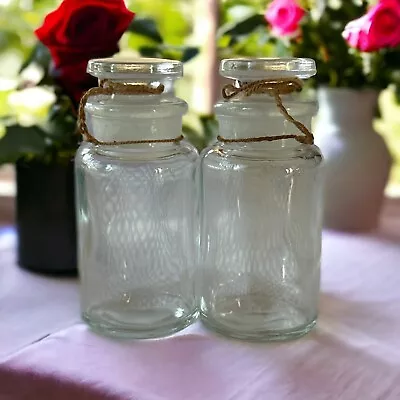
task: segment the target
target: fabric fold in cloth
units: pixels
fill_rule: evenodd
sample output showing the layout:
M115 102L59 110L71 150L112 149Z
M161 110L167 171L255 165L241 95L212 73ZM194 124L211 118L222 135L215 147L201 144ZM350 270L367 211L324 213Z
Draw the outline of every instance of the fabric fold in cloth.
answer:
M59 330L64 329L80 321L79 302L77 279L51 277L27 271L17 265L16 254L16 248L17 236L14 228L0 228L0 361L5 357Z
M304 400L400 400L400 241L392 228L390 233L359 235L325 232L323 243L322 287L319 318L316 330L300 340L282 343L258 344L230 340L208 332L198 323L169 338L145 341L120 341L98 336L81 323L47 337L9 356L0 363L0 399L35 400L41 399L110 400Z
M400 366L386 363L357 348L353 348L318 329L306 337L295 342L276 344L255 344L233 341L206 333L197 323L190 331L170 338L148 341L116 341L98 336L80 324L47 338L10 358L0 366L0 399L57 399L165 400L267 400L342 399L348 400L363 399L400 399Z

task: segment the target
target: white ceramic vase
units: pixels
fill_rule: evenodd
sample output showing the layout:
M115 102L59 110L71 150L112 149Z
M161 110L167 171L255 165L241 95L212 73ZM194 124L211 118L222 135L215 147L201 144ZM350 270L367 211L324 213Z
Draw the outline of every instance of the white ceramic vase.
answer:
M324 226L328 228L349 231L362 231L374 229L378 225L380 211L392 161L390 154L382 137L374 130L372 125L377 105L378 91L370 90L354 90L343 88L322 88L318 90L319 112L315 129L315 137L316 143L321 149L325 159L326 176L324 194Z

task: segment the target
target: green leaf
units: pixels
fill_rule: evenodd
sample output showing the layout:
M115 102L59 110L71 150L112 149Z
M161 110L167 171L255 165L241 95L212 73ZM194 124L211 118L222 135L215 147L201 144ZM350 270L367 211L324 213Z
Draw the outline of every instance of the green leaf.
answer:
M16 32L4 30L2 29L0 32L0 51L4 51L12 47L19 48L21 44L21 40L20 38Z
M147 37L158 43L163 43L163 39L161 35L158 30L157 26L154 20L149 18L142 18L136 17L129 26L128 31L140 35Z
M150 17L155 20L164 42L176 45L181 45L185 43L185 39L192 33L193 17L193 9L192 5L193 1L181 0L128 0L127 3L130 9L135 11L136 15L135 19L139 17ZM135 50L140 46L136 46ZM145 45L144 43L140 45Z
M41 156L45 153L46 146L44 138L44 133L38 126L24 127L17 125L7 126L5 136L0 141L0 164L7 163L13 163L22 158L28 155L31 156Z
M58 96L58 102L51 107L48 120L43 127L43 129L47 137L47 145L56 147L58 151L59 149L68 151L75 150L80 137L77 132L77 120L72 110L72 105L70 99L66 96Z
M250 33L260 26L266 26L265 16L261 14L254 14L238 22L234 23L229 23L224 25L219 29L217 33L217 37L220 37L224 35L238 36L239 35L245 35Z
M398 49L395 50L387 51L385 55L384 54L385 59L385 63L390 65L391 67L392 65L397 67L400 66L400 50Z
M397 103L400 104L400 84L395 84L394 87L395 98Z
M26 60L23 64L20 70L20 72L23 70L33 62L37 63L39 65L46 71L47 71L51 61L51 56L49 51L46 46L44 46L41 42L37 42L37 43L32 50L32 51Z
M185 47L183 53L181 60L182 62L186 62L190 60L199 54L199 48L195 47Z
M202 150L212 142L216 139L218 132L218 123L214 115L202 115L198 117L198 121L196 116L196 128L189 124L184 122L182 129L184 134L191 143L200 151Z
M205 138L198 132L192 127L186 124L185 123L182 127L182 131L186 138L200 151L207 145Z
M141 46L139 49L140 54L145 57L154 57L172 59L184 62L188 61L195 57L199 53L199 49L196 47L174 46L162 45L157 46Z
M54 86L55 84L55 79L48 74L47 71L46 71L43 77L37 84L37 86Z
M140 48L139 46L139 51L140 55L144 57L155 58L162 58L163 56L161 51L158 47L148 46L141 46Z
M204 115L200 116L200 121L202 126L203 132L204 137L207 144L211 141L216 139L218 134L218 123L214 115Z

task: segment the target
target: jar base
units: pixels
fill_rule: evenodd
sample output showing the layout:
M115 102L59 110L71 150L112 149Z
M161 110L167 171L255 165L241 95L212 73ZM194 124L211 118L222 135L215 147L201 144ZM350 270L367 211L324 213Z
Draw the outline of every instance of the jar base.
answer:
M189 312L182 308L165 308L149 311L135 310L133 307L122 311L114 308L109 303L106 308L104 305L93 307L87 311L82 313L82 319L96 332L105 336L124 339L148 339L165 337L182 330L193 323L198 318L199 312L196 310ZM113 305L118 307L118 304Z
M258 342L266 342L287 341L297 339L307 334L315 327L317 319L315 318L311 321L305 324L289 329L284 329L280 330L276 329L262 329L246 330L236 329L216 321L215 319L201 312L201 319L206 328L227 337L242 340Z

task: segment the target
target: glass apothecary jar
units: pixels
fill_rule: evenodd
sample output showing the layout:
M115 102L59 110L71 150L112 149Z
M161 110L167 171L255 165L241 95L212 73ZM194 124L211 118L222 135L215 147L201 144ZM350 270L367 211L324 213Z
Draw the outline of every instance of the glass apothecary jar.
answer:
M221 61L220 73L236 82L223 92L231 98L216 104L216 112L220 128L218 142L204 150L201 156L200 178L201 184L201 256L202 260L201 299L201 315L204 323L210 328L228 336L250 340L283 340L298 337L308 332L316 323L320 281L321 225L322 208L321 195L321 152L312 142L312 135L305 137L299 129L299 122L308 128L316 111L316 102L304 100L299 94L288 92L301 88L302 80L316 75L315 61L308 59L230 59ZM276 96L274 86L280 84L280 96ZM278 105L280 99L288 115Z
M180 330L191 323L198 314L194 293L196 188L194 180L197 152L193 146L181 139L182 117L187 110L187 104L173 94L173 81L184 73L181 62L158 59L139 59L135 61L112 59L90 60L87 72L99 78L102 86L110 89L88 97L85 108L86 125L94 140L83 142L76 156L76 176L79 252L79 270L81 278L81 302L83 319L96 330L108 335L137 338L161 337Z

